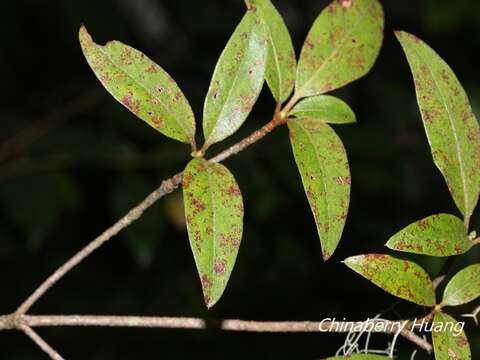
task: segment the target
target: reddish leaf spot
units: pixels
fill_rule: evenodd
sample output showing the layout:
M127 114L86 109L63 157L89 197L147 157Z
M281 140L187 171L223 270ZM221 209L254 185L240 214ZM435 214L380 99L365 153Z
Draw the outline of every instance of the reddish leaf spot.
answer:
M225 262L221 260L217 260L215 263L214 268L215 273L218 274L223 274L225 271Z

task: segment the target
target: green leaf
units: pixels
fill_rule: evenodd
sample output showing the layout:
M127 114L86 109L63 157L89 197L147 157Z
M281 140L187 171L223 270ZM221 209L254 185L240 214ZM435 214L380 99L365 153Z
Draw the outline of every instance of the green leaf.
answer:
M291 143L293 151L307 197L314 216L321 243L324 260L328 260L334 252L340 240L347 216L349 204L351 177L346 152L342 143L331 127L320 120L305 118L303 119L293 119L288 122Z
M184 172L183 179L184 202L188 233L190 242L203 290L206 305L209 309L219 300L224 291L235 263L242 236L243 226L243 204L240 190L233 176L225 166L197 158L192 160L187 166Z
M356 118L354 113L350 107L343 101L335 97L327 95L319 95L304 99L301 101L291 110L290 115L300 118L305 117L321 120L328 123L337 124L347 124L356 122Z
M455 306L468 303L480 297L480 264L474 264L458 272L450 281L445 288L442 303L446 306Z
M252 11L248 11L233 34L221 55L214 72L204 106L203 130L207 146L220 141L235 133L246 119L253 107L263 86L265 73L267 50L267 44L264 23Z
M134 114L146 122L156 130L169 137L182 142L194 144L195 130L195 122L193 113L187 100L173 79L160 67L142 53L118 41L109 42L104 46L99 45L94 42L84 26L82 26L79 35L80 43L84 54L90 66L105 88L110 92L113 97Z
M301 54L297 71L296 88L297 97L302 97L325 93L345 85L365 75L372 67L378 55L383 38L384 15L380 3L376 0L335 0L324 10L316 20L305 41Z
M432 329L432 334L434 351L436 360L467 360L471 359L471 355L469 342L463 330L464 329L459 329L460 324L449 315L442 313L437 313L434 318L434 321Z
M447 63L432 49L426 44L415 36L405 32L395 32L405 52L413 74L418 101L424 125L431 148L434 161L444 177L454 200L457 206L465 217L467 225L477 203L480 191L480 130L479 125L473 113L467 96L459 81Z
M268 53L265 77L272 93L278 103L282 103L288 98L292 91L294 86L296 73L296 57L291 38L288 30L281 16L270 0L246 0L248 7L258 15L265 22L268 42Z
M388 255L376 254L368 254L364 255L354 256L347 259L344 262L347 266L389 293L397 297L425 306L435 306L435 293L432 281L428 275L421 267L414 263L409 261L397 259Z
M386 246L393 250L426 255L444 257L462 254L468 251L474 245L468 237L465 231L464 223L458 217L448 214L437 214L418 221L408 226L390 238Z
M341 356L330 357L323 360L372 360L385 359L389 359L389 357L387 356L376 355L370 354L355 354L351 355Z

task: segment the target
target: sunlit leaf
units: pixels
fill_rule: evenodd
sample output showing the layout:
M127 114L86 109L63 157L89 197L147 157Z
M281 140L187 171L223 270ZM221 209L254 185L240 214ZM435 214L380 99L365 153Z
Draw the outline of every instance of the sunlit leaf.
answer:
M468 237L466 233L463 221L454 215L446 214L437 214L418 221L408 226L390 238L386 246L394 250L427 255L443 257L462 254L468 251L474 245Z
M82 50L90 66L103 85L112 95L119 102L137 116L166 136L187 143L194 144L195 128L195 122L193 113L187 100L173 79L159 66L142 53L118 41L109 42L104 46L99 45L94 42L85 27L81 26L79 36Z
M277 102L281 103L286 100L293 90L296 73L296 57L289 32L281 16L270 0L245 0L250 9L256 13L265 22L268 42L268 51L266 72L265 77L273 95Z
M301 119L293 119L288 122L291 143L296 162L301 175L305 191L314 216L321 243L324 260L330 259L340 240L347 216L349 204L351 177L346 152L341 141L330 126L322 121L314 119L303 118Z
M251 111L263 86L265 72L267 52L267 44L265 26L262 20L251 11L247 12L233 34L221 55L214 72L204 106L203 130L207 145L221 141L235 132L243 123Z
M227 168L220 164L211 163L203 159L193 159L185 169L183 179L184 203L189 238L203 290L206 305L210 308L219 300L225 289L236 259L242 236L243 224L243 204L240 190L234 178Z
M298 66L296 84L296 92L299 97L321 94L343 86L365 75L372 67L378 55L383 39L383 33L384 19L382 7L377 0L335 0L322 12L315 22L307 37L302 50Z
M468 303L480 297L480 264L474 264L458 272L450 281L445 288L442 303L447 306L455 306Z
M343 101L335 97L328 95L318 95L301 100L291 111L289 114L299 118L311 118L321 120L328 123L337 124L342 124L355 123L356 119L355 115L351 108Z
M450 316L444 313L437 313L434 318L434 321L432 329L432 334L434 351L436 360L471 360L471 355L469 342L462 328L459 328L460 324Z
M395 296L415 303L420 305L431 306L435 306L435 293L432 281L429 276L421 267L414 263L409 261L397 259L388 255L376 254L369 254L365 255L354 256L347 259L344 262L347 266L389 293Z
M479 125L473 113L467 96L459 81L451 69L439 55L425 43L413 35L403 32L395 32L405 52L413 74L418 102L434 161L436 165L442 173L455 202L458 207L468 221L477 203L480 191L480 130Z

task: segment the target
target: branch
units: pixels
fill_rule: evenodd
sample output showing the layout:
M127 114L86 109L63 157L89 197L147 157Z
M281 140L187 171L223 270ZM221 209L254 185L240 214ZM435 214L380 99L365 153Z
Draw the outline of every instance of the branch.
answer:
M60 267L41 284L20 306L15 313L17 316L26 314L31 307L55 284L71 270L85 259L96 250L122 230L141 217L144 212L157 201L164 196L174 191L182 183L182 174L181 172L162 182L160 186L138 205L132 209L112 226L86 246ZM284 119L278 120L275 118L267 124L244 139L209 160L213 162L220 162L239 152L263 138L277 126L285 123Z
M475 245L480 245L480 237L479 237L475 239L473 241L474 246Z
M64 360L64 358L60 355L47 343L30 327L26 325L22 325L21 330L53 360Z
M219 322L209 321L199 318L165 317L112 316L94 316L90 315L82 316L75 315L67 316L39 316L23 315L9 318L10 323L8 328L16 327L17 323L24 324L30 327L61 327L65 326L80 327L125 327L148 328L167 328L204 330L208 328L214 328L225 331L265 333L297 333L304 332L315 333L319 332L336 333L362 332L396 334L401 329L400 334L406 339L428 352L433 351L430 343L414 333L410 325L404 326L406 321L392 321L376 319L355 322L337 321L283 321L267 322L238 320L223 320ZM2 323L7 317L0 319L0 330L2 330ZM3 329L8 329L4 325Z
M16 312L16 316L25 314L36 302L47 291L73 268L80 263L102 245L136 220L140 218L142 214L160 198L174 191L180 185L182 178L182 173L178 173L169 179L163 181L160 186L138 205L132 209L123 217L112 226L82 249L59 268L51 275L23 302Z

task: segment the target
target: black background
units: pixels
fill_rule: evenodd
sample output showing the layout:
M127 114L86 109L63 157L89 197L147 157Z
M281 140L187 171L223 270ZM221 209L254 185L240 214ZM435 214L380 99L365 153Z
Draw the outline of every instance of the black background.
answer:
M368 252L388 252L383 244L397 231L414 220L439 212L458 213L441 176L433 164L416 103L410 71L392 30L403 29L418 35L438 51L453 68L467 90L477 116L480 110L480 77L477 54L480 48L480 5L474 0L445 0L383 1L386 17L385 43L376 66L368 76L335 93L350 104L358 116L358 125L335 127L348 150L353 180L350 213L340 247L328 264L321 261L318 237L295 166L285 127L274 131L272 135L226 162L241 186L246 207L244 237L235 268L224 296L214 308L206 311L184 227L179 192L160 200L144 217L69 274L31 309L36 314L91 314L197 316L209 319L236 318L263 320L318 320L328 317L361 320L387 310L395 299L340 264L345 257ZM51 272L156 187L162 179L180 171L189 158L188 148L159 134L125 110L103 90L86 63L78 45L77 32L83 22L99 43L118 38L151 56L174 77L192 104L199 127L204 97L216 60L244 11L243 1L130 0L38 1L1 1L0 6L0 239L0 313L9 313ZM193 358L228 359L316 359L333 355L343 342L344 335L324 334L278 335L221 333L213 328L207 331L121 329L40 329L40 333L67 359L188 359ZM280 1L275 1L290 28L298 55L307 30L327 1ZM0 335L0 359L41 359L45 356L23 334L3 331ZM275 106L266 87L252 115L239 132L223 143L212 147L211 156L267 122ZM383 316L396 319L423 315L426 310L402 302ZM410 255L435 277L445 260ZM470 324L467 330L472 345L474 359L480 355L478 329ZM479 260L478 248L456 261L454 270ZM409 359L414 346L400 338L400 359ZM373 347L384 349L389 338L382 335L374 336ZM455 315L470 311L478 302L451 311ZM471 225L480 231L478 211Z

